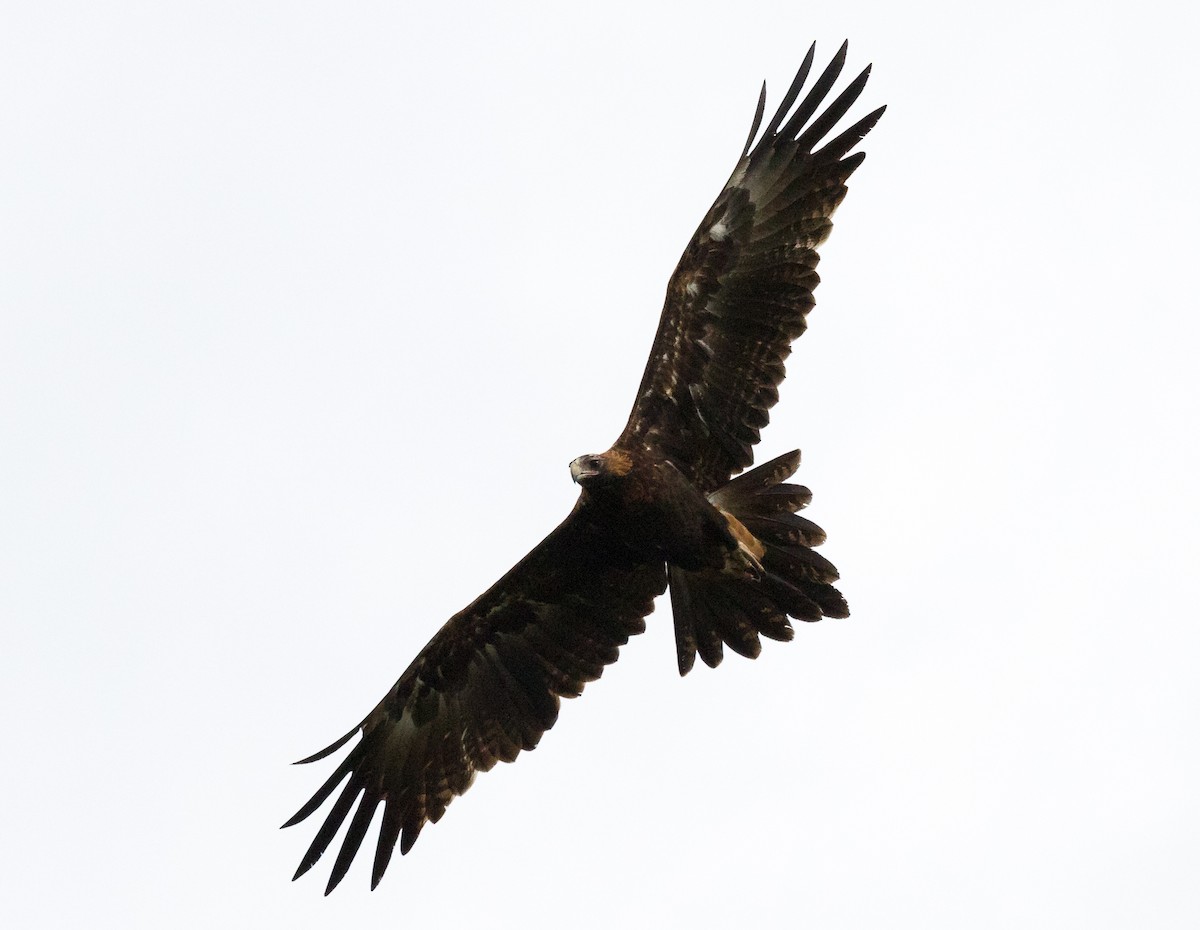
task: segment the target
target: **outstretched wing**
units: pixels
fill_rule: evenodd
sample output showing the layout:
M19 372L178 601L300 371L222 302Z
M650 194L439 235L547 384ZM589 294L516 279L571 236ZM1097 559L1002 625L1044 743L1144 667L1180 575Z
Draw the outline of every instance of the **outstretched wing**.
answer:
M367 719L336 743L302 762L313 762L332 753L361 731L362 737L318 792L284 826L290 826L308 817L346 781L295 874L296 879L315 865L358 800L327 885L326 895L341 881L358 850L379 804L385 805L372 868L372 889L378 884L399 838L401 854L408 852L425 823L438 821L453 798L468 789L477 772L491 769L497 761L512 762L522 749L532 749L557 718L560 697L575 697L617 657L619 647L645 628L644 619L667 583L664 564L639 562L578 505L567 519L486 593L443 625Z
M856 101L868 80L869 66L814 118L843 68L847 47L845 43L799 105L789 114L810 72L815 46L811 48L774 117L751 150L763 115L765 84L745 149L733 173L690 242L670 280L661 321L630 418L615 447L645 447L669 459L703 491L713 491L753 461L752 450L776 400L791 342L804 331L816 284L817 249L832 229L830 218L847 191L845 182L865 157L863 153L847 154L877 122L885 108L875 110L823 145L816 148Z

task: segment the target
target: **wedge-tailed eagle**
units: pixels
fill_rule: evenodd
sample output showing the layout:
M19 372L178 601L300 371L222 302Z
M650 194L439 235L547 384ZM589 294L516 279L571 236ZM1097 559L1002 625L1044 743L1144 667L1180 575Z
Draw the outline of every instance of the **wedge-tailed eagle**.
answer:
M371 874L374 889L387 867L396 844L407 854L426 822L436 822L478 774L533 748L557 719L561 698L578 696L644 625L657 597L670 588L679 673L687 674L697 654L710 667L721 662L724 645L751 659L760 653L760 636L785 642L794 636L789 617L804 621L849 615L832 564L813 550L826 538L819 526L796 514L812 497L805 487L784 483L797 469L801 455L794 451L742 474L777 399L792 341L803 333L817 283L818 247L831 231L831 216L847 192L846 182L865 157L852 151L882 116L882 106L825 141L862 92L870 66L825 105L847 57L845 43L798 105L815 56L811 47L777 111L759 135L765 101L764 85L745 147L730 177L694 234L670 279L661 320L627 425L609 451L578 457L569 466L581 495L567 518L496 584L442 626L382 700L349 734L302 762L321 760L361 733L361 738L313 797L284 826L306 819L342 787L294 877L304 874L319 860L348 816L349 822L325 892L339 884L357 853L379 804L384 805Z

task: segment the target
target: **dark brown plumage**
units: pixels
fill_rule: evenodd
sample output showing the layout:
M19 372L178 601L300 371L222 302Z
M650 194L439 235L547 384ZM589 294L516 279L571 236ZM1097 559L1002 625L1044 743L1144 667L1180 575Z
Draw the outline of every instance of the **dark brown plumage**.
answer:
M849 153L880 118L882 107L817 147L859 97L870 69L865 70L814 118L842 70L845 44L802 101L794 107L811 68L814 50L809 52L775 116L758 136L765 100L764 87L747 144L732 174L687 247L669 283L660 325L627 426L609 452L579 457L570 466L581 496L566 520L496 584L439 630L375 709L342 739L302 762L321 760L362 733L332 776L284 826L304 820L337 792L336 799L295 874L298 878L320 858L347 817L350 824L332 868L326 894L344 877L380 804L384 807L375 853L372 888L384 873L397 842L407 854L425 823L439 821L451 800L469 787L476 774L534 747L557 718L561 697L577 697L643 626L657 596L670 585L680 673L689 671L697 654L711 667L721 661L724 645L749 658L760 653L760 637L791 640L789 617L807 621L848 615L833 566L813 551L826 534L797 513L811 499L808 489L784 483L800 465L797 451L729 480L753 461L752 449L773 405L792 341L803 332L817 282L817 247L831 231L830 217L846 193L845 182L865 156Z
M847 192L845 181L864 159L865 153L847 154L881 118L883 107L867 115L820 148L812 150L858 98L870 72L869 66L807 127L845 65L845 43L785 123L811 69L815 46L811 48L775 115L751 150L764 110L765 84L747 145L730 178L694 234L668 284L665 306L635 404L617 448L649 443L707 493L753 462L752 448L768 420L768 410L776 403L791 342L804 332L818 279L816 249L832 229L831 216Z

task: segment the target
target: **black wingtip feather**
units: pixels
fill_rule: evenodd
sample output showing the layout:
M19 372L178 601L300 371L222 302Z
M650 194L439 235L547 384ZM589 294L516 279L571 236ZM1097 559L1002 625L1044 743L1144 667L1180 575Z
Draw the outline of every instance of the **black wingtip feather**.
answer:
M403 806L392 797L385 801L384 812L377 841L371 880L371 890L375 889L381 880L390 862L401 829Z
M354 767L355 757L353 752L338 767L311 798L286 822L282 825L281 830L293 826L304 820L318 809L333 793Z
M346 875L363 841L380 799L365 792L359 803L338 853L325 890L326 895L332 892Z
M325 758L342 747L347 742L361 729L357 726L332 744L312 755L292 763L294 765L302 765L311 763Z
M871 112L829 142L813 155L824 162L834 161L840 158L863 139L877 123L887 109L886 104ZM865 158L865 153L857 153L854 157L858 157L855 167Z
M797 98L810 71L815 55L816 42L812 42L802 63L775 113L763 134L755 153L765 146L769 145L782 121Z
M752 143L756 135L765 110L766 94L766 83L764 79L761 87L755 114L750 131L743 149L741 157L745 157L749 151Z
M423 826L423 821L406 823L402 830L400 842L400 850L402 855L407 855L414 845L417 840Z

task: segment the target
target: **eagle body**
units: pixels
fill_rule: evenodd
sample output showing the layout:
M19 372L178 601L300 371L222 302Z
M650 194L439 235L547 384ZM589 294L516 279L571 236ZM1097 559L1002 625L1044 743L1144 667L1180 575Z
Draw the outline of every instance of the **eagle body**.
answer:
M670 462L645 451L613 449L603 455L582 457L602 464L597 473L584 475L575 479L582 487L580 506L597 523L609 528L619 542L639 558L667 563L685 569L720 568L737 545L726 520L701 491Z
M321 760L360 736L317 792L283 826L295 825L335 798L293 877L307 873L346 827L326 888L328 894L344 877L382 805L370 885L376 887L397 848L407 854L426 823L437 822L480 773L534 748L557 720L562 698L578 697L644 626L657 597L669 589L679 672L686 675L698 655L710 668L720 664L726 647L751 659L760 653L762 637L786 642L795 636L790 619L808 622L849 615L834 566L814 550L826 539L819 526L799 514L812 498L808 489L787 482L801 464L798 450L746 470L778 394L793 341L804 332L817 283L818 248L831 231L831 216L847 192L846 182L865 156L853 150L884 113L880 107L829 138L866 86L869 66L830 101L847 56L845 43L801 99L815 56L811 47L777 111L763 128L765 86L744 148L730 176L683 253L670 281L653 346L626 427L606 453L580 456L569 465L581 495L563 522L497 582L439 629L374 709L342 738L301 762Z

